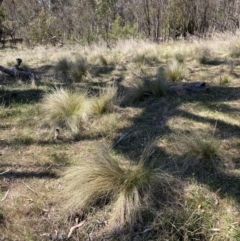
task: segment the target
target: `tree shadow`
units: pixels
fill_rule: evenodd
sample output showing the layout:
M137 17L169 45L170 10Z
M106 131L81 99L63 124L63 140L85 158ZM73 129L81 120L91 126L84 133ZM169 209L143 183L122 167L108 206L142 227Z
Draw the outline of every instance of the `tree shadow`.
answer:
M236 124L233 124L217 117L207 117L199 115L197 112L193 113L186 110L182 110L179 106L189 103L200 103L205 108L226 114L230 111L233 114L239 112L239 108L223 106L222 102L226 103L232 101L239 101L240 97L240 87L216 86L211 86L209 92L200 92L191 94L170 96L172 95L167 95L159 99L150 96L142 102L135 103L134 105L128 104L127 106L142 108L141 114L130 119L133 125L120 129L119 132L119 137L113 139L114 151L119 152L131 160L136 160L140 156L147 139L153 139L161 140L161 137L173 134L177 134L178 130L171 128L168 124L169 121L177 117L182 117L187 120L192 120L199 123L209 124L211 126L216 129L214 135L223 140L233 137L240 138L240 126ZM192 173L179 172L180 168L176 163L186 157L168 155L165 149L160 151L167 157L169 165L166 170L173 172L180 178L188 179L193 178L198 182L207 186L213 191L223 196L228 196L233 198L236 202L240 203L240 176L227 170L227 168L220 170L210 170L197 166L195 169L203 170L203 173L190 172ZM190 125L182 128L187 132L192 129ZM125 133L131 133L120 141L119 141ZM172 170L173 160L177 168Z
M23 89L5 90L0 90L0 103L4 104L5 106L9 106L13 103L21 104L36 103L41 99L43 94L44 94L44 91L40 89L32 88L34 89Z

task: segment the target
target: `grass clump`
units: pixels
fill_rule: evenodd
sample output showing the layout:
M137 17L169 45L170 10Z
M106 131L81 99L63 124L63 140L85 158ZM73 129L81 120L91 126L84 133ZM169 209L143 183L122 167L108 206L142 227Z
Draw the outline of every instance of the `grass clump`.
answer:
M93 114L102 114L104 113L113 111L115 104L119 103L118 102L118 90L117 86L113 85L112 86L108 86L104 89L101 89L99 96L92 101L92 110Z
M121 162L111 156L109 152L103 149L94 159L89 162L82 162L80 166L71 168L66 172L65 179L66 186L65 193L67 193L67 203L63 204L70 210L75 209L84 209L96 205L104 206L108 204L110 207L110 219L113 226L121 226L128 225L132 228L136 222L142 218L141 210L153 208L155 202L160 202L163 197L167 197L172 194L171 190L174 188L170 185L172 177L163 172L160 168L154 166L150 160L150 156L145 153L151 153L146 151L140 160L136 165Z
M227 159L224 156L221 150L221 146L219 141L211 135L204 135L197 133L192 133L192 132L187 135L181 135L176 138L176 145L179 150L181 150L182 154L186 156L183 161L183 170L190 170L194 169L203 174L205 173L204 170L213 173L217 172L224 168L224 166L231 166L231 163L226 163ZM198 168L196 169L196 165Z
M55 71L57 76L61 78L60 79L64 82L69 81L70 79L70 78L69 74L71 69L72 64L71 60L70 62L67 58L60 58L55 67Z
M238 42L231 42L231 44L229 46L229 56L232 58L239 58L240 56L240 43Z
M79 128L80 121L88 114L85 107L86 101L86 94L84 93L73 92L73 91L66 89L58 89L50 93L45 94L42 100L42 104L41 105L44 117L43 121L50 126L55 128L58 126L62 126L66 127L75 133L78 132Z
M77 56L79 57L76 57L75 61L72 65L70 72L70 76L74 83L80 82L87 76L88 72L88 64L86 59L81 56Z
M226 85L230 83L231 81L230 77L227 75L222 75L224 76L220 76L219 80L219 84L222 85Z
M185 73L185 72L184 68L182 64L176 61L174 61L169 63L165 66L164 71L164 73L167 80L175 82L180 80L184 77Z
M209 191L206 187L198 185L196 183L186 184L184 192L183 201L182 205L172 207L170 204L165 210L160 210L154 223L153 226L158 234L164 240L174 240L172 241L184 240L188 241L193 240L235 240L233 239L229 239L229 234L234 233L235 229L230 229L232 218L229 219L229 210L225 209L225 204L218 205L219 197L215 194ZM219 222L219 217L222 222Z
M146 98L146 94L148 95L144 80L140 79L136 79L132 80L128 88L127 89L125 96L123 98L123 103L126 103L140 101L144 100L145 96Z
M161 68L157 70L157 72L155 77L151 79L150 78L140 79L135 80L131 82L129 87L128 88L123 102L129 102L141 101L150 96L159 97L164 96L166 93L169 85L168 81L165 78Z
M76 57L75 61L71 61L66 58L61 58L56 65L55 68L56 75L59 76L63 83L64 82L70 83L74 82L76 83L81 81L87 76L88 72L88 64L86 59L81 56L77 56L79 57Z
M181 64L184 63L186 56L182 53L176 53L174 57L175 57L176 61Z

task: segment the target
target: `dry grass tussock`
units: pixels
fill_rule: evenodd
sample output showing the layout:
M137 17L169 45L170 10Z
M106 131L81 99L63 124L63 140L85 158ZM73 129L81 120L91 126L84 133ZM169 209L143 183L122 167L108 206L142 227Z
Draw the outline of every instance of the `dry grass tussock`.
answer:
M185 71L184 66L180 63L176 61L174 61L165 65L164 69L164 73L167 80L175 82L181 80L185 75Z
M187 157L183 159L183 169L187 171L188 170L192 170L198 167L197 169L203 171L204 169L209 171L213 173L224 170L225 167L232 168L233 164L231 158L227 158L227 156L222 150L221 146L221 142L212 135L210 134L202 134L195 132L189 132L191 133L175 135L174 140L177 149Z
M114 109L115 105L119 103L120 99L118 96L118 87L114 85L110 85L103 89L101 89L98 97L92 99L91 104L91 110L92 114L100 114L112 112Z
M239 93L239 59L230 52L236 52L239 42L239 32L235 35L215 35L212 39L181 41L157 44L146 41L120 41L110 49L103 45L88 46L70 45L60 48L40 47L18 51L14 49L2 49L2 66L13 65L13 56L22 58L27 65L39 71L40 79L36 79L36 87L32 88L25 82L16 82L0 72L2 105L0 106L1 128L1 149L0 186L1 198L7 195L0 209L0 239L17 240L15 241L30 240L42 241L49 238L48 234L63 231L66 235L75 220L75 211L86 208L83 227L73 231L72 240L87 240L106 230L96 222L109 220L109 228L125 226L108 240L192 240L235 241L239 239L240 230L239 221ZM184 93L171 95L167 90L169 84L179 84L168 82L163 67L175 61L186 70L186 78L189 82L205 81L210 92ZM96 76L83 76L81 83L76 83L80 78L76 77L75 81L68 65L76 61L76 52L84 57L91 68L99 65L104 70ZM70 131L74 138L64 138L58 142L48 141L52 132L38 125L39 119L52 128L64 126L63 131ZM127 106L118 107L119 99L118 90L114 86L106 87L114 78L123 92ZM148 146L140 157L141 149L146 143L146 133L158 143L155 152ZM94 152L98 142L111 146L121 139L113 151L105 150ZM66 71L65 76L55 78L53 65L59 65L59 60L63 60L58 70ZM50 90L54 81L55 86L71 83L71 89ZM202 56L207 58L203 66L197 61ZM88 90L88 93L80 93L75 90L80 88ZM99 235L95 240L105 240L106 236ZM60 190L66 195L64 199L59 194ZM126 227L134 227L130 233ZM132 73L141 70L140 75ZM69 168L64 176L64 168ZM158 165L165 165L162 169Z
M43 123L47 124L54 128L58 126L63 126L69 128L73 133L77 133L79 130L81 121L87 118L88 114L88 104L87 97L86 93L73 92L73 91L65 89L57 89L52 92L45 94L42 100L41 107L43 114Z
M121 226L128 225L132 228L136 222L142 218L142 211L145 209L154 208L154 204L160 202L173 194L173 178L157 167L151 162L150 158L152 147L147 146L142 157L136 165L124 163L115 158L106 150L100 150L97 156L96 156L91 160L82 162L79 166L69 168L64 177L66 200L67 200L63 207L69 211L84 209L89 208L97 204L106 205L110 205L110 211L109 215L110 223L114 226Z

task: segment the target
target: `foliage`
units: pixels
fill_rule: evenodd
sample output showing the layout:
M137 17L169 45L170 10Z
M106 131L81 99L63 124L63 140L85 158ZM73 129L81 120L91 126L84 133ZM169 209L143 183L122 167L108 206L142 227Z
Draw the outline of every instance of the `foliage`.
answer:
M159 97L163 96L166 94L169 84L166 80L163 73L161 68L159 68L156 74L155 78L151 79L146 78L144 79L139 79L133 80L128 88L124 97L123 98L123 102L130 102L141 101L150 96Z
M71 69L72 63L71 61L70 61L65 57L60 59L59 60L56 65L55 67L55 71L58 78L59 76L60 78L63 82L68 82L70 79L70 74L69 74Z
M114 20L111 26L111 30L109 32L109 38L115 40L121 39L136 38L141 37L140 33L139 35L138 33L138 29L136 24L132 25L134 26L130 26L130 25L125 23L123 19L119 16L118 16L115 21Z

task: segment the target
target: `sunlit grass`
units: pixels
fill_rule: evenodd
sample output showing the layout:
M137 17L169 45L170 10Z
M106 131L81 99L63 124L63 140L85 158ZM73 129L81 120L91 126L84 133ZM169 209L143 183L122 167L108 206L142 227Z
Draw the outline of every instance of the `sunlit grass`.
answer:
M58 126L64 126L68 128L73 132L78 132L80 125L81 119L87 115L87 112L85 107L86 101L86 93L73 92L73 91L65 89L58 89L50 93L45 94L42 100L41 106L43 113L43 122L47 124L52 127L56 128Z
M118 94L118 90L117 86L113 85L109 86L107 86L107 87L101 90L99 96L93 99L91 109L93 114L102 114L107 112L111 112L113 111L116 104L118 104L119 100Z
M164 73L167 80L175 82L181 80L185 75L185 71L184 66L180 63L176 62L178 61L174 61L172 62L171 62L166 65L165 65L164 69Z
M110 220L113 224L122 226L127 225L133 226L137 220L141 220L141 209L153 207L155 202L160 202L160 200L172 195L173 187L171 185L173 178L154 165L149 159L151 154L152 154L151 147L148 146L143 153L142 157L136 165L124 163L112 157L107 150L103 150L99 151L98 155L91 160L85 161L78 166L69 168L64 178L65 182L65 192L68 198L64 205L69 210L89 207L93 205L111 205L112 209L110 217ZM168 193L164 192L168 189Z

